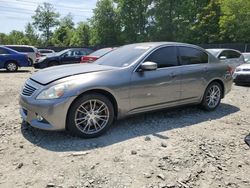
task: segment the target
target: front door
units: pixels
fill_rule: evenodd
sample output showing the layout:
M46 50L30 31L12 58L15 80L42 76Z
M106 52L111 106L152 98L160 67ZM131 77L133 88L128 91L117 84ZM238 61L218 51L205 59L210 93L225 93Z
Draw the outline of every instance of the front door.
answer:
M180 97L180 74L176 47L163 47L158 49L148 56L144 62L148 61L157 63L158 67L157 70L151 71L139 71L140 68L133 73L131 78L130 101L131 113L141 111L145 109L156 109L160 107L176 105Z

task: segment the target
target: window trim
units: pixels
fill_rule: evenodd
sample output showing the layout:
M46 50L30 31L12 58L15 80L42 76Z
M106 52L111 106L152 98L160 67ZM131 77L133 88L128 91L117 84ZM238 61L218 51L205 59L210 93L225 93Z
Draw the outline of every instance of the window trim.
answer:
M133 71L134 72L139 72L139 68L142 63L145 62L146 59L152 54L156 51L162 48L169 47L173 47L177 48L179 46L175 45L171 45L167 44L169 45L162 45L157 47L152 50L141 60L140 61ZM179 67L180 65L178 54L178 49L176 49L177 54L177 58L178 64L179 65L170 67L157 68L156 71L159 70L161 70L166 69Z
M177 49L177 55L178 65L176 66L160 68L157 68L156 71L158 70L174 68L178 67L187 66L201 65L205 65L210 64L210 56L208 52L202 49L200 49L196 47L185 45L175 44L173 45L167 44L163 45L161 45L153 49L144 57L139 61L138 65L134 68L133 72L139 72L139 68L142 63L153 53L157 50L161 48L168 47L176 47ZM179 47L185 47L194 49L199 50L206 54L207 54L208 58L208 62L206 63L198 64L182 65L181 66L180 57Z
M218 58L220 58L222 53L226 52L226 53L234 52L239 54L241 56L233 58L228 58L227 56L227 59L239 59L242 55L242 53L236 50L230 49L227 49L223 50L223 51L219 53ZM229 54L227 54L227 55L228 55Z
M178 50L178 57L180 66L186 66L201 65L206 65L210 63L210 57L208 53L209 52L207 52L204 50L190 46L184 46L186 45L181 46L183 45L179 45L177 46ZM207 55L208 59L208 62L206 63L190 64L182 65L181 62L181 58L180 47L184 47L193 49L198 50L202 52Z

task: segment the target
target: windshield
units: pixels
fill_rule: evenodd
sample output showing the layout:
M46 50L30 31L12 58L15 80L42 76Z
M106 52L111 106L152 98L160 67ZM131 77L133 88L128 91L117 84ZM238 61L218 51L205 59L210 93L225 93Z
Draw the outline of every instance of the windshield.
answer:
M246 63L250 63L250 53L245 54L247 53L243 54L244 58Z
M95 56L99 57L103 56L108 53L112 51L114 49L110 48L103 48L105 49L101 49L94 52L89 55L91 56Z
M56 54L59 56L60 56L67 52L68 51L70 50L67 49L62 51L61 51Z
M151 46L143 44L131 44L133 45L128 45L120 47L104 56L96 61L95 64L111 66L118 67L126 67L130 65L137 59L142 55L148 50L152 47Z

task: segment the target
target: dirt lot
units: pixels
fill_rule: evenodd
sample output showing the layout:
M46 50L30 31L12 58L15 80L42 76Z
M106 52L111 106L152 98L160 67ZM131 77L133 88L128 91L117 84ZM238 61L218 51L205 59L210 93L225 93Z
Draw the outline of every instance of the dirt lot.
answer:
M242 87L234 86L232 92L222 101L222 105L214 112L205 112L196 107L187 107L150 113L133 117L117 122L106 135L96 139L86 140L73 137L64 132L46 132L23 125L19 114L18 97L22 84L33 73L31 69L17 73L10 73L0 72L0 103L1 107L0 114L0 187L6 188L17 187L105 187L131 187L135 188L152 187L209 187L213 188L220 187L243 187L250 188L250 150L244 143L243 139L250 131L250 87Z

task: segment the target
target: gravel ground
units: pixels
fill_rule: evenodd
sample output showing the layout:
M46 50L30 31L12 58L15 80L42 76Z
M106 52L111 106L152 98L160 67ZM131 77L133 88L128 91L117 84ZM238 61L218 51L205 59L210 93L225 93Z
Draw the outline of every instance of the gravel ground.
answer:
M161 187L181 187L185 188L192 187L209 187L213 188L220 187L234 188L241 187L250 188L250 150L244 143L243 139L250 131L250 115L249 111L250 87L243 87L233 86L232 92L224 98L221 105L215 112L205 112L196 107L185 107L146 114L132 117L116 122L107 134L99 138L86 140L70 136L64 132L49 132L38 130L23 124L19 114L18 98L19 92L25 80L35 71L31 69L22 69L21 73L12 73L0 72L0 103L1 107L0 114L0 187L6 188L17 187L103 187L111 188L130 187L136 188Z

